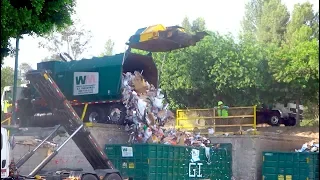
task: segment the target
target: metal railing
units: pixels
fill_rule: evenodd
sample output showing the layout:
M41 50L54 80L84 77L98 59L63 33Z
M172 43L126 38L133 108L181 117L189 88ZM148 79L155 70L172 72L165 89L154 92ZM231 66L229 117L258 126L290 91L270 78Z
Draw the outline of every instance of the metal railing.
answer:
M208 129L213 129L214 133L223 133L230 132L230 129L236 130L238 132L244 132L243 127L249 127L252 131L256 131L256 124L257 126L256 117L256 106L251 106L247 107L231 107L227 109L229 115L224 117L219 115L218 117L217 108L205 109L178 109L176 112L176 122L175 127L180 130L191 131L197 128L204 134L208 134Z
M3 124L4 126L6 122L9 127L11 124L11 117L10 117L2 121L1 122L1 127ZM10 130L7 131L8 134L7 134L9 138L10 134Z

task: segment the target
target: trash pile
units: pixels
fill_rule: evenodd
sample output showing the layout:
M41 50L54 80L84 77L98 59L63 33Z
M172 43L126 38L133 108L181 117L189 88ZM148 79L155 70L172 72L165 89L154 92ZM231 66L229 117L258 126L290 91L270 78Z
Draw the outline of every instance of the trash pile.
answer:
M160 142L164 135L162 128L167 121L171 118L172 119L173 115L171 111L167 110L169 104L163 105L164 96L159 88L158 91L153 85L148 83L142 76L143 72L139 72L135 71L133 74L129 72L123 74L122 91L123 98L123 102L127 110L126 114L126 118L130 123L126 125L126 131L130 132L130 138L129 142L133 143L134 142L145 143L148 141L156 142Z
M200 131L189 133L191 132L180 132L173 128L164 128L164 125L174 119L174 114L168 109L168 104L164 105L163 103L164 99L164 95L162 94L160 89L156 89L153 85L148 83L143 77L142 73L135 71L133 74L129 72L123 74L122 92L123 98L123 102L126 108L127 119L130 123L125 126L125 130L130 133L129 143L157 143L175 145L185 145L199 147L204 147L210 144L210 140L204 137L200 136Z
M311 141L306 143L302 145L301 149L296 150L298 149L296 149L295 152L319 152L319 143L317 144L316 145L315 140L313 140Z

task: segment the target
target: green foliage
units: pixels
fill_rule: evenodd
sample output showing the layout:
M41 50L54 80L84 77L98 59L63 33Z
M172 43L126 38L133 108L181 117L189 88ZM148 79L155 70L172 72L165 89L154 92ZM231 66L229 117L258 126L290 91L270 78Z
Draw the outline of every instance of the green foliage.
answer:
M284 38L284 35L286 30L286 26L289 20L290 16L286 6L282 4L281 0L265 0L263 5L262 7L262 11L260 19L258 26L257 36L259 40L265 43L274 43L278 45L279 45Z
M105 44L104 51L101 55L102 56L109 56L113 55L114 43L110 38L109 38Z
M294 100L298 100L303 103L310 102L314 103L320 99L315 97L319 94L319 67L318 56L319 51L318 38L314 38L318 31L316 25L318 15L312 11L309 4L296 5L291 19L286 7L280 0L251 0L246 7L246 16L242 22L243 30L239 41L230 35L222 35L212 32L195 46L166 53L152 53L160 74L160 86L164 91L172 109L183 108L209 108L215 106L218 100L222 100L230 106L242 106L266 103L271 104L276 102L283 103ZM206 29L204 20L198 17L192 24L187 17L181 22L187 33L193 33Z
M316 22L315 17L317 14L313 12L311 3L296 4L292 16L287 28L286 38L281 47L277 47L274 52L274 57L269 63L271 70L276 81L286 83L290 89L290 94L298 99L304 100L304 102L312 101L313 102L317 102L319 98L315 98L319 91L319 49L318 38L314 38L317 31L314 26Z
M14 72L13 68L9 67L5 67L1 68L1 93L2 95L2 91L5 86L12 86L13 84L13 76Z
M242 27L242 33L247 35L251 35L252 36L256 34L258 29L258 25L259 25L262 13L262 10L263 4L265 0L250 0L245 6L245 15L241 23Z
M71 15L74 11L73 9L75 6L75 0L57 0L53 1L45 0L32 0L28 1L12 0L2 0L1 3L1 60L11 52L12 54L12 50L9 44L9 38L15 38L24 34L29 34L31 35L36 34L41 36L51 31L55 26L59 29L63 28L67 25L72 25Z

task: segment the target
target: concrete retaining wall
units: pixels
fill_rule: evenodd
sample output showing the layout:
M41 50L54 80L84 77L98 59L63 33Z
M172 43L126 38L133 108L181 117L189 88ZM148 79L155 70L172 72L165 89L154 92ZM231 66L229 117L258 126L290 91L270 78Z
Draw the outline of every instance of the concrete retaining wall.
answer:
M280 135L258 136L240 135L242 136L214 137L210 138L213 143L231 143L233 147L232 153L233 165L232 169L235 180L261 180L262 178L261 170L262 162L262 151L292 151L301 148L302 144L311 140L312 139ZM82 168L85 170L92 170L92 168L74 142L71 140L63 147L59 153L43 170L50 171L57 170L61 168ZM125 144L128 140L128 134L124 131L123 127L112 125L100 125L95 127L89 127L90 131L96 139L99 145L103 148L105 144ZM39 163L47 156L49 148L40 148L34 156L25 164L20 169L20 174L29 174L36 166ZM31 150L34 146L24 145L16 145L13 151L14 156L16 161L28 151ZM66 137L59 138L58 137L54 139L57 143L61 143ZM26 138L33 138L31 137L23 137Z
M211 142L216 143L232 143L232 156L233 162L232 166L233 176L236 180L262 180L261 166L262 168L262 151L294 151L294 149L300 149L302 145L306 142L311 140L308 138L303 138L291 136L256 136L243 135L239 136L217 137L211 137Z
M92 168L84 156L72 140L70 140L59 152L59 154L52 159L46 166L43 170L48 171L57 170L61 168L82 168L85 170L92 170ZM128 142L128 134L124 131L123 127L114 125L97 125L99 126L89 127L90 131L96 139L99 145L104 149L104 144L122 144ZM40 148L34 156L25 164L19 169L21 174L25 175L30 173L37 165L39 163L45 158L50 150L49 148ZM13 153L14 157L16 161L26 153L34 148L34 146L26 145L21 145L17 144L12 153ZM57 143L61 143L62 141L68 137L60 137L58 136L53 140ZM33 137L19 137L20 139L23 138L27 139Z

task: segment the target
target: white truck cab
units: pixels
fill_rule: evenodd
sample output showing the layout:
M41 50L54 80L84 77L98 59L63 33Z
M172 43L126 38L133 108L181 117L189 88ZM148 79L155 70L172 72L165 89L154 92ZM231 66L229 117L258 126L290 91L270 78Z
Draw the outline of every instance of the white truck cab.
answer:
M2 92L1 97L1 111L3 111L5 113L10 113L11 111L12 102L13 94L13 86L5 86ZM18 100L24 98L22 92L23 88L27 87L27 84L21 84L21 85L17 87L17 94L16 99Z
M1 179L7 178L9 176L9 172L10 156L10 145L9 141L8 132L6 128L1 127Z

